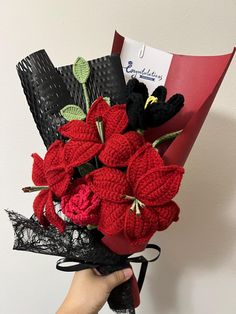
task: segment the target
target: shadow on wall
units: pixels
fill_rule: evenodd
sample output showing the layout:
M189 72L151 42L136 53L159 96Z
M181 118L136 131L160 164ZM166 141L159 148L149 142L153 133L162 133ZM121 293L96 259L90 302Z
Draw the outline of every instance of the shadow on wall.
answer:
M231 246L235 239L235 227L227 215L227 211L235 192L236 182L236 172L235 161L236 143L233 139L236 133L236 126L235 121L225 118L214 113L209 115L200 136L195 144L194 150L186 165L186 172L177 202L181 208L181 214L179 222L163 233L156 234L151 242L160 244L162 248L162 255L159 261L150 265L147 281L145 281L141 308L148 305L151 313L171 314L169 313L181 314L178 310L179 298L182 293L180 289L181 280L191 269L197 269L201 275L201 270L213 270L222 264L233 254ZM185 307L190 314L192 307L191 300L191 282L189 282L189 289L184 288Z

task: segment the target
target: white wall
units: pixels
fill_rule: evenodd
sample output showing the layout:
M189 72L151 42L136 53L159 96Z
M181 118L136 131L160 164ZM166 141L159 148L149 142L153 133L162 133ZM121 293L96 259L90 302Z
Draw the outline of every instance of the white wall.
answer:
M41 48L45 48L55 65L71 64L79 54L89 59L107 54L110 50L115 28L122 34L161 49L185 54L206 55L224 54L231 51L236 42L236 0L217 1L213 0L167 0L163 1L151 0L89 0L85 1L77 0L30 0L0 0L0 64L1 115L0 132L1 136L0 151L1 194L0 207L18 210L27 216L31 216L33 195L24 195L20 188L31 183L31 152L45 153L44 147L32 120L14 66L21 58ZM180 222L154 238L153 242L159 243L163 250L163 254L158 262L150 266L142 294L142 304L136 313L161 314L236 314L235 292L236 288L236 254L235 239L236 169L235 165L236 155L236 63L234 59L214 103L211 111L194 147L186 165L186 172L181 191L177 198L182 210ZM0 314L49 314L54 313L64 296L72 275L55 271L55 257L39 256L29 253L12 251L13 235L10 224L4 212L0 212ZM109 308L104 308L101 313L110 313Z

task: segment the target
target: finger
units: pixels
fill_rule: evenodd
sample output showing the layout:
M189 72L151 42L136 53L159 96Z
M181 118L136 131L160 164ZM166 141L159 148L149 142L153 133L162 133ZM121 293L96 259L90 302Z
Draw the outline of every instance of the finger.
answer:
M110 291L116 287L130 279L133 274L133 272L131 268L127 268L119 271L117 271L109 275L103 277L108 287L109 291Z

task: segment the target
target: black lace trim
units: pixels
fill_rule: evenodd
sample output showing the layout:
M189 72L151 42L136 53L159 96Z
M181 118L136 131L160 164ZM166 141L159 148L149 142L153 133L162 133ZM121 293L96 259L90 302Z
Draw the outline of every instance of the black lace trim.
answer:
M62 256L80 263L99 265L98 269L101 274L106 275L110 273L130 266L126 256L121 256L114 253L104 246L101 242L101 234L96 230L90 230L68 223L64 233L59 233L54 227L50 226L46 229L39 224L35 216L33 216L29 219L18 213L11 211L7 211L8 214L13 226L15 236L14 249L50 255ZM135 314L130 281L128 281L113 290L108 300L110 308L117 313Z

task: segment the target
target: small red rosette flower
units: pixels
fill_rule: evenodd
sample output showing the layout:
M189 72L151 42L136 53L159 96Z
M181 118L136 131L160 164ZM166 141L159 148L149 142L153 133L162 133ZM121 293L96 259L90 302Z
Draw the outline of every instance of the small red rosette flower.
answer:
M73 170L67 171L64 164L64 143L58 140L50 146L45 156L44 161L37 153L31 154L34 159L32 175L32 180L36 186L41 186L45 187L36 197L33 203L34 212L40 223L46 227L49 223L57 228L60 232L64 232L65 225L64 221L56 214L53 202L54 197L60 198L66 191L71 181L71 178L73 174Z
M100 200L97 195L92 192L88 185L83 184L79 184L68 193L61 198L61 206L63 214L68 218L75 224L83 226L86 225L97 225L99 220L99 212Z
M147 143L140 148L136 152L129 160L126 174L119 170L105 167L94 171L86 176L86 180L91 189L101 200L101 210L98 228L104 235L111 236L116 234L123 230L125 235L132 243L137 244L144 243L148 241L155 231L160 231L165 229L174 221L178 220L179 209L176 203L172 199L178 192L182 177L184 172L183 168L177 165L173 165L165 166L163 161L155 148L153 148L151 144Z
M144 144L144 138L136 132L132 131L122 134L128 126L128 118L126 113L125 104L121 104L110 107L102 97L98 97L92 105L89 111L85 121L73 120L67 123L58 129L62 135L70 139L65 146L65 160L67 167L71 168L79 166L87 162L96 156L100 159L102 163L110 167L123 167L127 166L128 161L138 148ZM99 120L102 125L103 139L98 131L97 124Z

